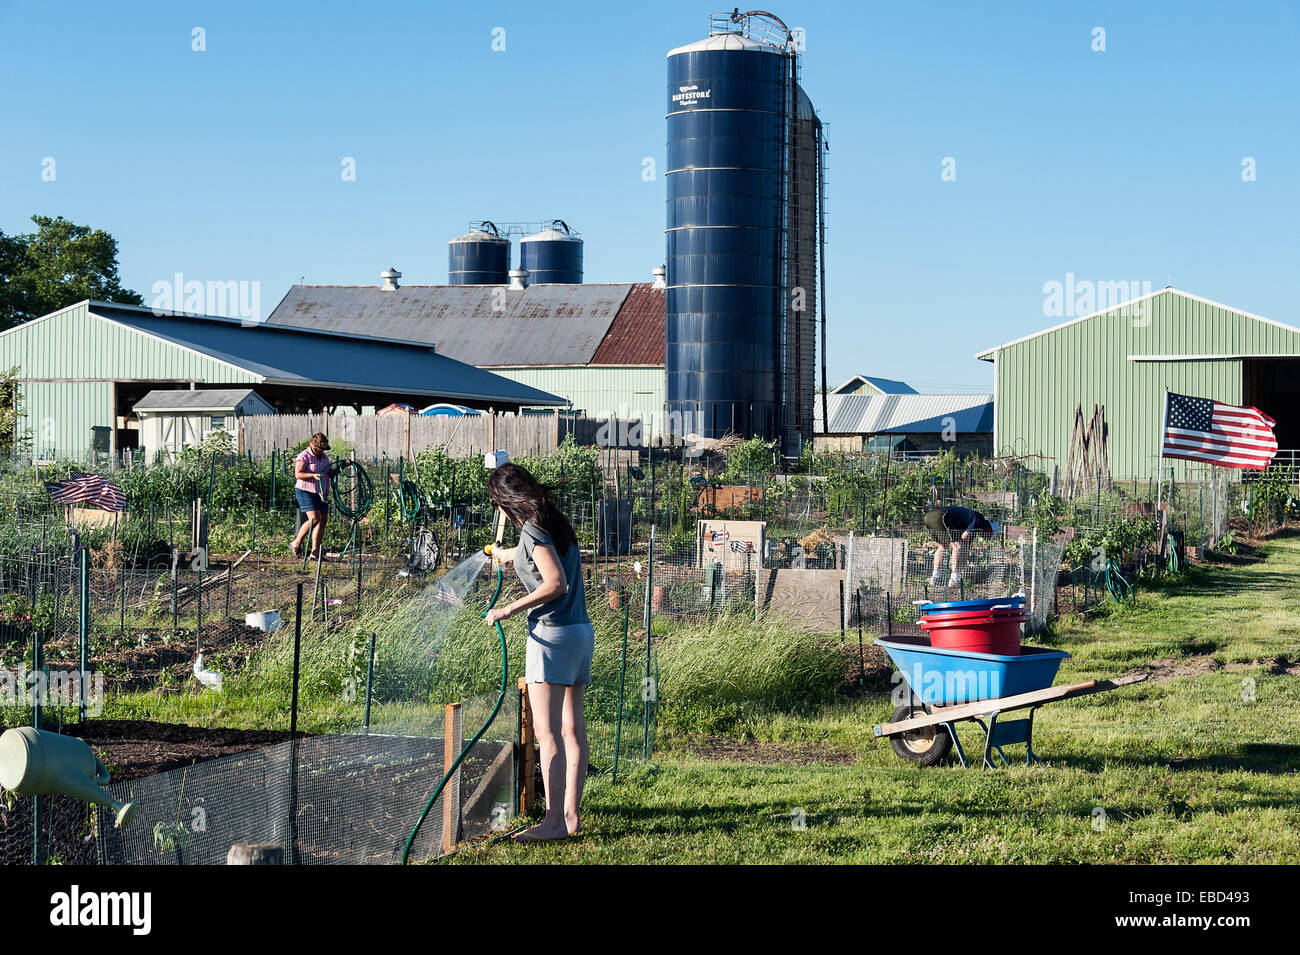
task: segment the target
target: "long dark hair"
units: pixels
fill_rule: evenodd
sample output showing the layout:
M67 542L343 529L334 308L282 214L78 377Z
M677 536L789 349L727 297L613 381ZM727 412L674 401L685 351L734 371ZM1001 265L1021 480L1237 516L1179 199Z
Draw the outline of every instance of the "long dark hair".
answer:
M494 468L487 484L488 494L494 505L500 508L519 527L530 521L545 531L555 544L559 555L566 555L570 547L577 544L577 536L570 522L556 507L549 488L542 484L525 468L511 461Z

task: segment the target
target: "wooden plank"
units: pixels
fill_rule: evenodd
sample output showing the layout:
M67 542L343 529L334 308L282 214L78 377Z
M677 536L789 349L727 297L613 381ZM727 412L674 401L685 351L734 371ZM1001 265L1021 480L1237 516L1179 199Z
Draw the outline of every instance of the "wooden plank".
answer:
M443 805L442 840L442 850L444 854L452 851L459 838L459 828L458 799L461 782L461 771L459 766L441 795ZM446 704L444 728L444 767L449 767L458 758L461 746L460 735L461 703Z
M892 723L879 724L874 727L874 737L888 737L912 730L939 724L989 716L1063 699L1073 698L1145 681L1148 675L1142 673L1111 680L1089 681L1071 685L1061 685L1008 697L951 706L935 706L931 713Z
M531 810L535 801L535 740L532 715L528 699L526 678L520 677L518 681L518 690L520 698L521 727L520 738L520 797L519 813L526 816Z
M817 569L763 569L757 571L757 603L769 612L786 614L799 619L816 631L838 633L841 626L840 588L845 576L843 570Z

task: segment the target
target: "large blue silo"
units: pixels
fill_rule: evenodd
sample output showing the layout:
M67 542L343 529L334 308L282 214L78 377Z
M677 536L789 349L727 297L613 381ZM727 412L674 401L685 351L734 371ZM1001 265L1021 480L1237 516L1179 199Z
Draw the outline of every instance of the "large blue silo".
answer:
M794 85L793 52L738 32L722 32L668 53L666 373L668 422L674 430L718 438L731 430L743 436L779 437L781 429L783 343L787 276L785 246L789 104Z
M449 242L448 284L453 285L503 285L507 283L510 264L510 241L499 234L492 222L483 222L475 229Z
M568 229L567 225L557 219L551 226L520 240L520 268L528 272L528 284L581 284L583 280L583 240Z

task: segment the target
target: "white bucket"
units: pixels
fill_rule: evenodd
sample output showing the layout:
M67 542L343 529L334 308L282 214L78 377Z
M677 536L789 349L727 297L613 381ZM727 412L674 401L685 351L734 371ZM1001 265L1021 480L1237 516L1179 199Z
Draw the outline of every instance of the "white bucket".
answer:
M264 632L272 632L279 628L282 623L278 610L249 612L245 618L246 625L260 630Z

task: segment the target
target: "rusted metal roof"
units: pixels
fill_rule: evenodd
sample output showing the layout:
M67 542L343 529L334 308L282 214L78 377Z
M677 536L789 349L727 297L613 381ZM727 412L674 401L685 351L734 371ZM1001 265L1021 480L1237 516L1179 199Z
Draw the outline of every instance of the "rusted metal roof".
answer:
M665 361L665 325L666 293L664 289L656 289L649 283L637 283L632 288L590 362L597 365L663 365Z
M634 285L626 284L538 284L518 291L501 286L404 286L394 291L368 286L293 286L269 317L266 324L431 344L440 354L476 366L584 365L591 362ZM659 359L662 363L662 317L659 336Z

